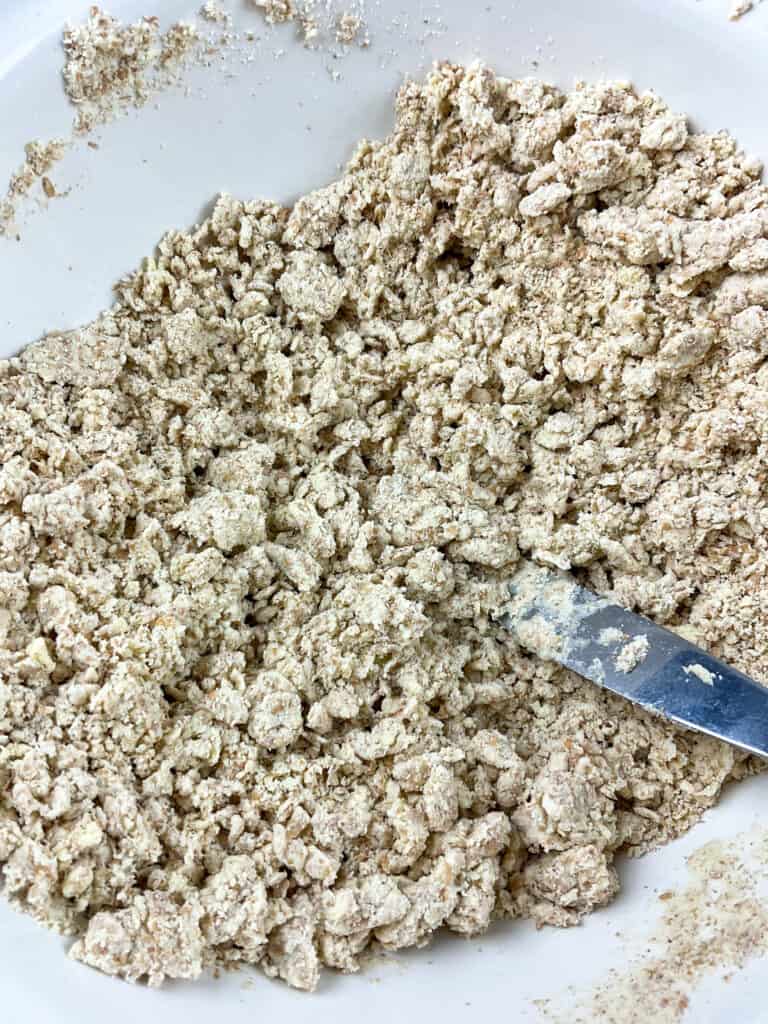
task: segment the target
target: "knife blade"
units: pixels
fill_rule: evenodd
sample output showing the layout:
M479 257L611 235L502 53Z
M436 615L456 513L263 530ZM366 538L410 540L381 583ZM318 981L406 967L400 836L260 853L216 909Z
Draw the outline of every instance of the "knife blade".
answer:
M557 662L598 685L676 723L726 741L749 752L768 757L768 688L686 640L681 636L582 587L570 575L526 562L509 583L510 600L493 618L524 647L534 653Z

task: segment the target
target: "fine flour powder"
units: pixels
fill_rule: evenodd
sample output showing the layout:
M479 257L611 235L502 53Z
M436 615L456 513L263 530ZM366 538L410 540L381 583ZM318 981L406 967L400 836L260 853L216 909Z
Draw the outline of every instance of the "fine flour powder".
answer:
M209 220L189 233L170 232L139 271L118 283L116 305L87 327L46 338L0 366L0 857L6 898L44 923L74 937L73 957L126 979L195 978L206 966L249 962L303 990L315 987L323 964L353 972L369 949L423 945L437 928L477 935L496 917L529 917L542 924L571 925L616 894L615 852L640 853L686 830L753 762L722 743L669 726L519 647L491 621L521 556L575 572L582 583L673 628L759 679L768 680L768 206L759 168L726 134L696 135L656 97L613 82L562 93L539 82L498 79L488 68L443 65L399 93L395 131L382 143L362 142L340 180L286 207L222 196Z

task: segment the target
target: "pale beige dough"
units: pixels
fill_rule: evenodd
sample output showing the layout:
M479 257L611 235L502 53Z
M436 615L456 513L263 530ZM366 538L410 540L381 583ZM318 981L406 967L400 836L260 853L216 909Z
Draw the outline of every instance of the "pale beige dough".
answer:
M501 916L572 925L617 892L616 852L641 853L688 828L752 762L717 741L678 730L519 647L491 621L521 556L575 573L582 583L669 626L759 679L768 680L768 376L767 197L757 166L726 134L696 135L656 97L610 82L563 93L539 82L498 79L487 68L443 65L400 91L392 136L360 145L342 178L293 206L221 197L205 224L165 236L155 254L117 286L116 305L85 328L45 339L0 366L0 858L8 900L75 939L74 957L128 979L192 978L212 964L254 963L298 988L313 989L324 965L356 971L372 944L394 949L424 943L442 926L472 936Z

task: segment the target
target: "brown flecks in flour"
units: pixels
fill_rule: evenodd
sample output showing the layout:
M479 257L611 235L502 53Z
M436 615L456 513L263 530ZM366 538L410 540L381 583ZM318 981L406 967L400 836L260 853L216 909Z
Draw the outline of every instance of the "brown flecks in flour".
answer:
M644 954L626 970L613 969L595 991L585 998L570 999L567 1014L550 1007L546 1013L549 1020L585 1024L600 1020L610 1024L644 1024L648 1021L669 1024L694 1018L687 1012L698 985L711 975L740 969L751 959L768 954L768 905L764 897L768 876L765 854L766 833L758 829L726 842L713 840L688 857L689 882L681 891L665 891L657 897L663 902L663 915L657 928L643 943Z
M755 677L768 679L767 285L759 254L768 234L768 196L757 165L727 135L696 135L656 97L613 82L560 90L446 64L400 90L392 136L360 144L342 178L287 207L221 196L210 218L189 232L171 231L139 270L118 284L116 305L89 326L42 340L0 367L0 849L5 896L39 920L74 937L73 956L124 978L194 977L207 965L249 962L299 988L313 988L324 965L353 972L371 943L390 950L423 944L441 927L476 936L496 918L530 917L540 924L573 925L617 892L616 851L638 854L686 830L753 761L711 738L684 732L522 649L492 621L522 556L573 571L588 588L676 628ZM520 210L524 197L557 182L570 192L561 202Z

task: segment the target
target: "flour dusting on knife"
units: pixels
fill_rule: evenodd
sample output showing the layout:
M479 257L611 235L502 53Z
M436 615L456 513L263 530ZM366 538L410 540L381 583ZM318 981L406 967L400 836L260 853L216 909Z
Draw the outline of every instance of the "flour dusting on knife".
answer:
M593 682L667 719L729 742L753 752L768 756L768 689L695 646L681 636L619 606L585 588L565 573L525 562L509 583L510 600L497 614L496 621L513 635L519 644L537 656L561 664ZM692 680L705 685L691 686Z

